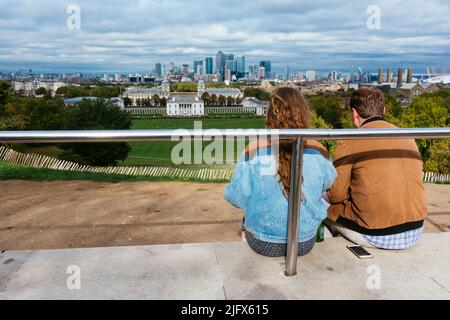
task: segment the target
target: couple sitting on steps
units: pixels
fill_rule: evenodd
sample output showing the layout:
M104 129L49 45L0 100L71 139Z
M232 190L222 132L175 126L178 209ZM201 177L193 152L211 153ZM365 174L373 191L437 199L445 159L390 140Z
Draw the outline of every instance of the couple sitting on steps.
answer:
M312 250L316 241L317 230L323 221L333 234L340 234L349 240L362 246L386 249L404 249L414 246L420 238L427 212L422 176L422 160L414 139L392 139L366 140L354 140L338 141L333 164L326 149L317 141L307 141L304 150L302 174L302 199L300 217L298 255L304 255ZM280 140L276 146L267 142L251 143L238 163L230 183L225 190L224 198L235 206L244 209L244 219L243 232L250 247L258 253L268 256L281 256L286 254L288 211L288 198L290 183L290 163L292 152L292 141ZM311 120L307 101L298 90L290 88L279 88L272 97L266 120L266 129L280 129L309 128ZM355 127L363 129L396 128L383 119L385 109L383 93L377 89L363 88L354 92L350 101L351 114Z

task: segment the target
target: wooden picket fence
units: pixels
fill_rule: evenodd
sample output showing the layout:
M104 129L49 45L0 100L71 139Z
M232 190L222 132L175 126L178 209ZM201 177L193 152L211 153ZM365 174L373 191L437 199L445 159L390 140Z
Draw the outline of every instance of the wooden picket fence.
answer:
M98 173L117 174L121 175L136 176L165 177L198 180L230 180L233 172L233 167L221 168L198 168L156 167L127 167L123 166L113 167L95 167L58 159L43 155L37 154L29 154L21 153L6 147L0 145L0 159L13 164L22 165L37 168L42 168L58 170ZM423 181L427 183L446 183L450 182L450 175L446 174L441 174L430 172L423 172Z
M427 183L449 183L450 181L450 175L448 174L442 174L431 172L424 172L423 175L423 181Z
M166 177L207 181L216 180L230 180L233 171L233 167L221 168L188 168L166 167L127 167L123 166L111 167L97 167L79 164L74 162L62 160L39 154L29 154L21 153L6 147L0 145L0 159L16 165L22 165L37 168L71 171L96 173L115 174L133 176Z

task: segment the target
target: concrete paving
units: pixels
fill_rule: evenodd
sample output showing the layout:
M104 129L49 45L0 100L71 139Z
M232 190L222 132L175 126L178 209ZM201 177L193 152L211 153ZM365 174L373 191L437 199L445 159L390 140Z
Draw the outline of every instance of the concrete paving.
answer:
M299 259L297 276L289 278L284 276L284 258L267 258L254 253L244 242L170 245L34 251L4 252L0 254L0 299L221 299L450 299L450 233L426 234L415 248L403 251L370 250L375 258L361 261L346 248L348 242L342 238L331 238L317 244L310 254ZM73 275L78 266L80 271L80 289L73 289Z

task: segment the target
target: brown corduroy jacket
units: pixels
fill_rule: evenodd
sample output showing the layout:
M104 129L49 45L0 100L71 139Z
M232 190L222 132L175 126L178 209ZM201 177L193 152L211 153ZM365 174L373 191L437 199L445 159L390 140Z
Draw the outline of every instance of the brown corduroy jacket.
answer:
M327 193L332 204L328 211L328 217L335 222L339 219L353 222L364 229L384 229L421 221L427 217L427 210L422 177L423 163L414 139L381 139L379 140L353 140L339 141L337 145L334 164L338 173L338 177L332 187ZM396 127L380 118L365 123L361 128L394 128Z

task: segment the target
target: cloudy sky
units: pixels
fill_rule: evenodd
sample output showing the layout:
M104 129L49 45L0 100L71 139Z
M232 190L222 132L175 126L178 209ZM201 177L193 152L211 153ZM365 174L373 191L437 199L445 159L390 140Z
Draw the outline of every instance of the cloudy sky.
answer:
M286 64L294 70L335 68L349 70L352 66L375 70L379 65L386 67L411 66L417 69L423 69L429 66L450 68L450 0L372 0L368 1L332 0L188 0L81 0L77 1L41 0L0 0L0 70L32 69L39 72L48 71L69 72L73 71L126 72L149 72L157 62L191 63L195 59L212 56L219 50L229 53L246 55L248 64L264 59L272 60L275 68L280 70ZM69 5L77 5L81 12L80 29L71 30L66 24L71 15L66 12ZM367 22L374 22L367 10L370 5L376 5L380 10L380 29L368 28Z

